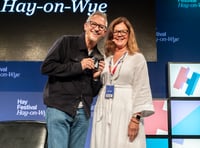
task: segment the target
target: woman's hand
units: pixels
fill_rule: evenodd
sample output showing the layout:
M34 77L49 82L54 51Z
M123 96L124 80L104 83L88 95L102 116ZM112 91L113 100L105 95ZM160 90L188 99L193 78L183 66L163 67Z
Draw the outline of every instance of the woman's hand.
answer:
M128 128L128 133L129 141L132 142L133 142L136 137L137 137L139 130L139 122L136 118L132 117L129 123Z

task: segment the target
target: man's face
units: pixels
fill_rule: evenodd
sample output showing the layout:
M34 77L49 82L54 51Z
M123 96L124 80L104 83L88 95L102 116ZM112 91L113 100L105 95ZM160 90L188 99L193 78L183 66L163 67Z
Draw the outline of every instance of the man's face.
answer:
M86 36L88 39L89 40L93 42L98 42L103 36L104 38L104 36L106 32L106 20L102 17L98 15L93 15L95 16L91 17L90 21L89 21L84 24L84 28L86 35Z

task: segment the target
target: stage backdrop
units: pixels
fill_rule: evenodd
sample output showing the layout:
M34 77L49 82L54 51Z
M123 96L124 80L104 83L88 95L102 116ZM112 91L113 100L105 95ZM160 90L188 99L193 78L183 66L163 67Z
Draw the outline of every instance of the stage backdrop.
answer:
M120 16L124 16L128 18L134 26L138 43L145 56L148 61L157 61L156 34L155 30L156 26L155 13L155 0L141 0L139 1L135 0L131 2L127 0L123 1L95 0L25 0L2 0L0 3L0 18L1 22L0 33L0 97L1 101L0 112L0 121L11 120L34 120L45 121L45 107L43 103L43 89L47 79L47 77L40 74L40 66L50 47L57 38L65 34L80 34L83 30L83 25L87 17L92 13L97 10L107 13L109 22ZM91 126L88 133L88 139L85 147L89 148ZM98 45L103 53L103 40ZM95 101L91 109L93 112Z
M109 22L119 16L126 16L135 27L136 33L141 50L145 53L145 57L150 61L157 61L155 30L156 25L155 18L155 0L135 0L131 2L127 0L121 1L99 0L36 0L2 0L0 3L0 18L1 22L0 33L0 60L35 61L40 61L44 59L48 49L58 37L64 34L80 34L83 30L83 25L88 15L97 10L107 13ZM98 45L102 48L102 43Z
M147 148L199 148L200 142L200 130L198 125L200 114L199 107L200 109L199 97L194 98L190 97L183 97L179 96L175 98L169 95L168 62L200 62L200 46L199 41L200 27L200 0L133 0L131 3L127 0L121 2L104 0L90 0L86 1L82 0L55 0L57 1L45 0L41 1L37 0L2 0L0 3L0 17L1 21L0 34L0 97L1 101L0 112L0 120L26 120L31 119L44 121L45 113L45 106L43 105L42 94L44 85L46 81L46 77L40 74L40 65L46 54L48 49L57 37L63 34L78 34L83 30L82 26L87 16L96 9L108 13L109 22L116 17L121 16L125 16L130 19L135 28L138 42L148 62L149 75L156 113L144 121L147 138ZM86 148L88 148L90 136L91 126L90 128ZM199 73L195 79L199 84ZM178 77L177 73L174 73L174 77ZM91 109L94 109L95 101ZM186 78L191 78L188 74ZM102 50L102 44L99 45ZM180 89L179 92L185 89Z

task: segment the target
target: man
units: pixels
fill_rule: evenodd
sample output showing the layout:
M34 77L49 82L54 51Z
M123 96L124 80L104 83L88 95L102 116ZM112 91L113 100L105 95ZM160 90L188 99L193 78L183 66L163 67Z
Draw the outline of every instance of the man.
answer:
M50 49L46 57L41 66L41 73L48 76L48 80L44 92L44 103L47 107L46 112L46 118L48 134L48 148L84 148L85 143L89 126L90 108L92 101L93 97L97 95L98 92L101 87L101 83L99 80L100 75L105 63L101 60L103 56L101 54L97 48L97 44L101 38L105 36L107 24L107 15L98 11L90 15L84 24L84 32L80 35L75 36L69 35L65 35L59 38L53 45Z

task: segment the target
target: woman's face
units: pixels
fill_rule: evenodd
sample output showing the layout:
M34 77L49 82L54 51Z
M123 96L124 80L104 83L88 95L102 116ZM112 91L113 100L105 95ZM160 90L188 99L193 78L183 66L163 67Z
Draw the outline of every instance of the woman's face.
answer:
M112 41L117 45L115 46L119 49L121 49L127 46L128 39L129 35L129 31L125 24L123 22L119 24L117 24L114 28L113 35L113 39Z

